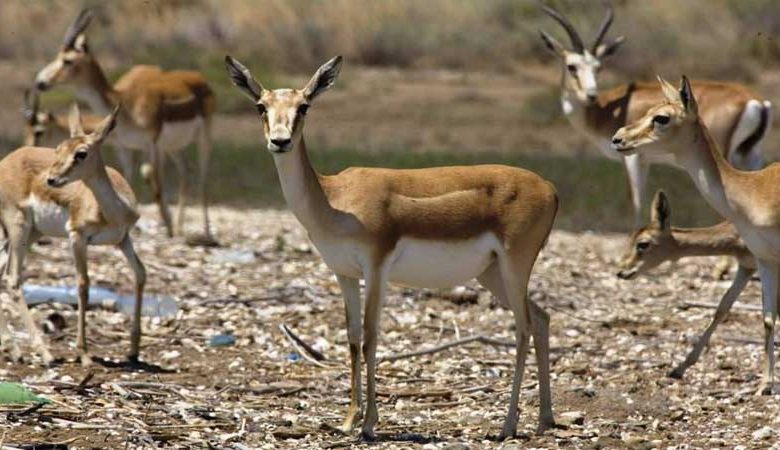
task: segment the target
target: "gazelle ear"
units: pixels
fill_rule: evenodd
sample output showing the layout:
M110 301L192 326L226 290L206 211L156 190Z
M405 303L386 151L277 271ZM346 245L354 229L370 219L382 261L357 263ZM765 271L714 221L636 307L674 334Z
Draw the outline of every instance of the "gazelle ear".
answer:
M342 56L336 56L321 66L314 75L303 90L303 94L308 100L312 100L319 95L331 87L334 83L340 72L342 60Z
M671 102L675 102L679 101L679 93L677 89L658 74L657 78L661 86L663 94L667 101Z
M254 78L249 70L245 66L235 59L228 55L225 58L225 62L227 70L233 84L241 90L246 95L256 103L261 97L264 90L263 86L257 81Z
M115 128L117 116L121 108L121 104L118 104L111 112L111 113L98 124L92 134L92 136L96 141L101 142L106 138L111 131Z
M544 43L546 48L552 53L560 57L563 57L565 53L565 47L558 41L553 37L544 31L539 30L540 36Z
M670 216L671 214L670 205L667 197L662 190L658 190L654 197L651 208L651 224L660 230L666 230L670 229Z
M594 56L600 59L606 58L612 56L617 50L625 41L625 36L619 36L610 43L607 44L603 43L596 48Z
M69 129L71 138L85 135L81 122L81 116L79 108L77 103L73 103L69 115Z
M679 98L685 108L686 112L690 114L698 114L698 109L697 102L694 96L690 82L686 75L682 76L680 91L679 92Z

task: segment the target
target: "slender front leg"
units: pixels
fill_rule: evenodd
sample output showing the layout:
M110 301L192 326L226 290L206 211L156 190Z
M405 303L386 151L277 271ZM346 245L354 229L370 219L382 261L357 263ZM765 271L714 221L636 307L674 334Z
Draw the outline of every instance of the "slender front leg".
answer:
M149 156L151 160L151 164L146 167L144 171L144 176L152 191L160 212L168 237L173 237L173 226L169 210L165 199L163 177L165 161L163 151L159 148L155 142L151 142L149 150Z
M636 228L643 224L642 211L645 197L646 187L649 169L649 165L644 161L640 155L635 154L624 157L624 163L626 170L630 191L632 204L634 208L634 224Z
M758 260L758 268L762 285L762 299L763 319L765 334L765 343L766 364L762 383L757 394L772 394L774 385L774 365L775 361L774 350L774 328L777 315L778 273L778 267L774 262L762 260Z
M554 426L555 422L552 407L550 374L549 343L549 314L532 301L528 300L531 314L531 323L533 336L533 340L536 356L538 375L540 403L539 422L537 433L541 434L546 430Z
M211 118L205 119L205 121L200 133L199 148L199 193L202 206L203 220L203 232L206 237L211 237L210 220L208 210L208 205L209 201L207 188L208 176L208 171L212 149L211 136Z
M359 279L336 275L337 279L342 291L345 302L346 321L349 345L351 370L350 403L349 408L341 429L346 434L350 434L356 423L362 417L362 391L360 349L362 339L361 316L361 305Z
M138 257L134 249L131 238L128 233L119 245L120 250L121 250L135 274L135 303L133 313L133 321L130 335L131 343L131 347L128 359L130 363L138 363L141 335L141 315L143 303L143 296L146 279L146 271L144 266Z
M114 149L121 168L123 176L127 181L127 182L132 184L135 174L135 153L133 151L114 143Z
M80 354L81 362L83 366L89 366L92 362L87 346L85 324L88 305L90 284L87 267L87 243L83 236L78 232L72 231L69 236L71 249L78 275L78 312L77 335L77 348Z
M718 325L725 319L734 303L747 284L755 270L740 265L732 284L722 298L717 308L715 315L713 319L703 334L699 338L691 351L682 363L669 373L669 377L681 379L687 369L697 362L703 350L709 343L711 337Z
M178 194L175 228L175 233L180 236L183 235L184 227L186 202L189 194L188 177L189 174L183 156L182 152L172 152L170 155L176 169L177 173L179 189Z
M17 300L19 312L31 338L33 344L43 359L44 364L50 364L53 359L47 345L44 340L41 331L35 324L31 315L24 296L22 286L22 272L31 232L32 225L24 214L20 212L14 218L8 229L9 237L9 285Z
M365 275L366 285L366 298L364 322L364 332L363 355L366 362L367 373L366 406L366 412L361 437L365 440L375 440L374 427L378 421L378 411L376 401L376 352L380 327L380 314L385 295L386 279L385 268L379 265L371 268Z

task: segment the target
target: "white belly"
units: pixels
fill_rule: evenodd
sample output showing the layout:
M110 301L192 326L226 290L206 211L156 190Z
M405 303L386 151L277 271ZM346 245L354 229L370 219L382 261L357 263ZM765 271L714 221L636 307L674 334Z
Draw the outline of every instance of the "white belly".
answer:
M158 146L165 151L176 151L186 146L192 142L196 133L202 125L202 118L198 117L188 121L166 122L163 126L161 133L158 139Z
M69 218L69 213L68 209L51 202L44 201L31 194L28 200L28 205L32 211L34 227L42 234L46 236L57 237L68 237L67 225Z
M389 282L410 286L435 288L440 287L448 287L464 283L482 274L494 259L496 254L502 252L503 248L497 238L491 233L486 233L474 238L463 241L438 241L407 238L402 238L398 243L389 262Z

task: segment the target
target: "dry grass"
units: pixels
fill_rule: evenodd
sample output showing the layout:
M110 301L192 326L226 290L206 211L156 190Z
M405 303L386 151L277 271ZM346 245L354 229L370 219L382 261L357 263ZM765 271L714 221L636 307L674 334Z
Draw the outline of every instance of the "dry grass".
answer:
M474 71L514 70L529 60L548 60L539 43L538 30L543 28L563 37L558 25L540 12L536 2L529 0L385 0L381 1L355 0L312 1L308 0L182 0L150 1L120 0L107 3L89 1L99 12L99 23L90 33L121 60L146 61L175 66L205 66L227 51L246 57L271 70L290 71L308 70L336 53L343 54L354 64L384 66L463 69ZM755 69L776 64L780 55L780 41L772 38L780 31L780 15L766 13L777 9L774 0L688 0L682 4L673 0L658 0L650 2L615 0L617 18L612 35L625 34L629 45L615 58L614 67L626 76L685 70L701 76L749 79ZM74 17L81 2L62 0L39 2L4 0L0 17L0 57L13 59L49 57L69 21ZM571 17L586 39L593 35L604 11L596 1L548 0Z

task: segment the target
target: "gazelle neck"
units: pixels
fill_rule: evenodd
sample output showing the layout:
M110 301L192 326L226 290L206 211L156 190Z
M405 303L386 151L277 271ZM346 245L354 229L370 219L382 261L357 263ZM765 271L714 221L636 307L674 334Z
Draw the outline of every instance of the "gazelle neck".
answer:
M702 122L699 118L692 128L692 133L681 140L676 153L676 160L691 176L698 189L709 203L719 214L733 222L738 218L730 204L727 196L728 184L728 179L735 171L725 159Z
M321 185L321 177L311 165L303 137L301 133L294 143L294 147L292 151L282 154L277 154L273 156L285 200L296 217L308 231L325 230L331 227L337 227L335 221L339 212L332 207Z
M76 90L77 96L86 102L95 113L101 115L108 115L117 103L117 97L116 93L111 85L108 81L102 69L97 61L93 60L85 79L77 85Z
M739 237L737 232L733 225L727 222L724 222L710 227L700 228L672 228L671 233L677 245L677 249L678 257L687 256L717 256L724 255L739 256L746 252L746 247Z
M106 221L113 224L128 223L133 224L138 218L138 213L117 193L112 184L101 156L98 155L99 160L97 165L97 169L94 174L82 180L85 185L93 194L98 204L101 214Z

